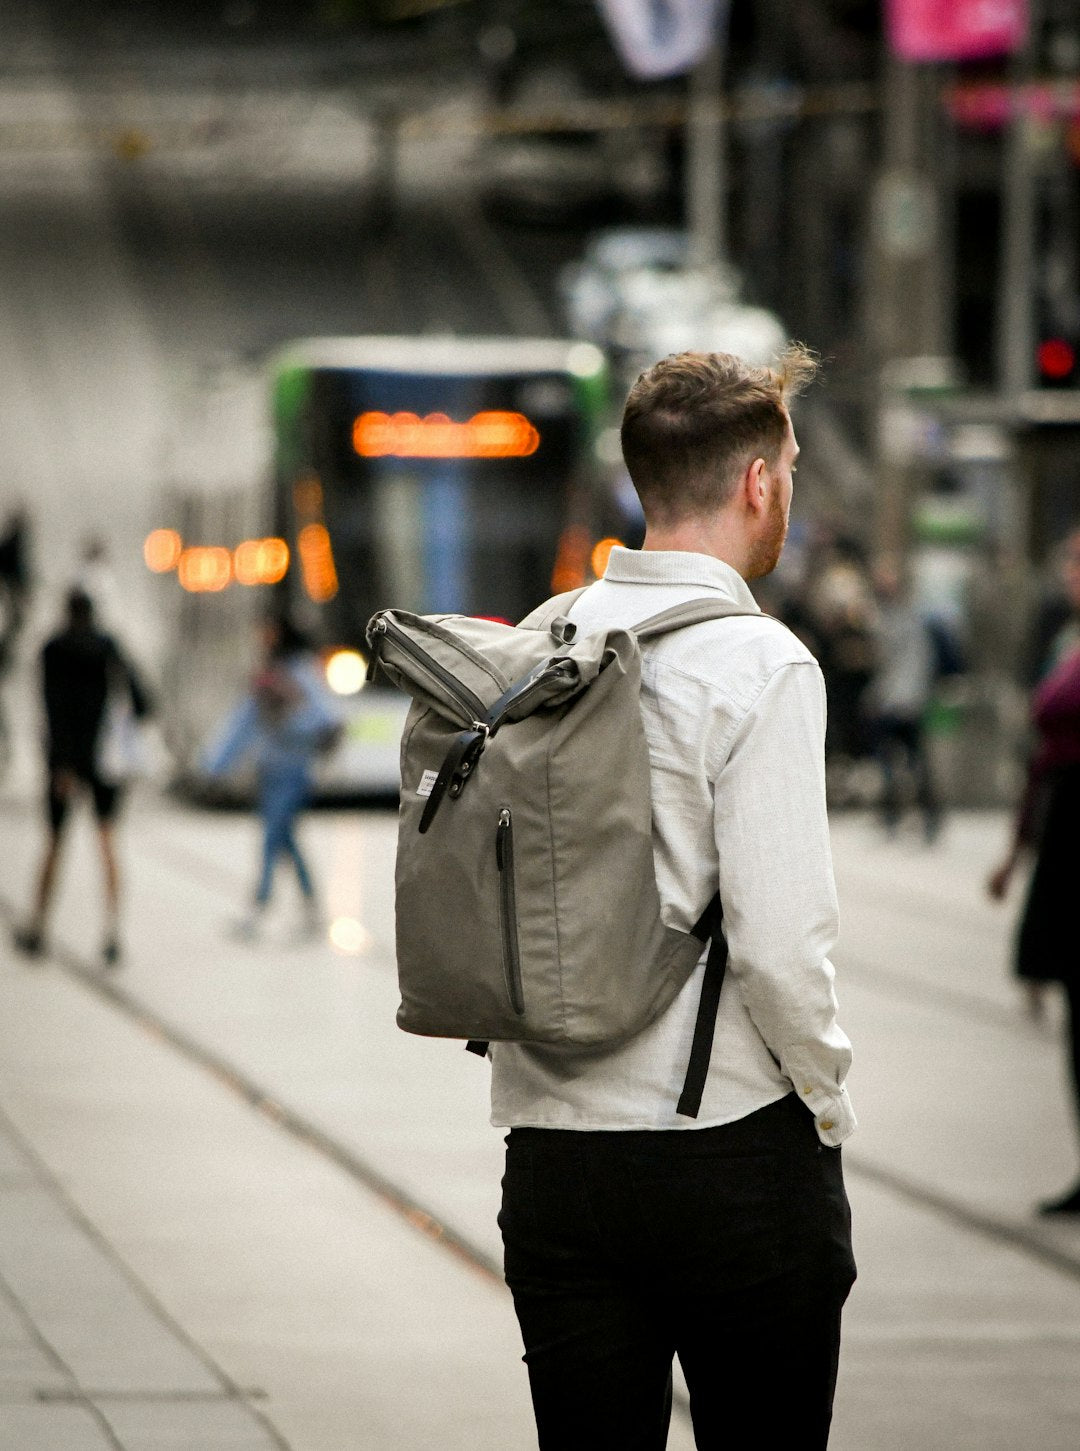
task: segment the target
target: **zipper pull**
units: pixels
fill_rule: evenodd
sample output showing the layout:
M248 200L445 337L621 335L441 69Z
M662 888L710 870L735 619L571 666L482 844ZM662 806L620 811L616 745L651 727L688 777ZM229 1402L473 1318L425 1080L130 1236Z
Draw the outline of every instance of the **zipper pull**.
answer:
M497 867L501 872L507 868L506 856L506 843L511 827L511 814L508 808L502 808L499 815L496 839L496 853Z
M387 633L387 622L384 614L378 614L369 624L367 632L367 640L370 647L370 653L365 678L367 683L373 682L376 678L380 667L382 646Z

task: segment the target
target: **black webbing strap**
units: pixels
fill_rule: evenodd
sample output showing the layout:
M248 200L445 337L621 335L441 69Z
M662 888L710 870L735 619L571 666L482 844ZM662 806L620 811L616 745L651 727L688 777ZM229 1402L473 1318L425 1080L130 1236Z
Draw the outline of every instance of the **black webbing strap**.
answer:
M710 939L710 946L705 968L688 1065L683 1088L677 1107L677 1113L684 1117L697 1118L710 1062L721 993L727 966L728 948L722 929L722 903L717 892L693 930L693 934L703 940Z
M513 682L491 706L481 720L474 722L473 727L458 734L442 764L420 819L418 830L422 834L427 832L445 795L455 799L461 793L468 778L476 766L489 738L497 732L509 710L536 685L543 676L558 667L553 659L540 662L524 676Z
M717 1017L728 957L728 947L722 931L722 902L717 892L691 933L703 941L710 941L684 1085L677 1106L679 1116L697 1118L709 1068ZM468 1051L483 1057L488 1053L489 1041L472 1039L465 1044Z
M444 797L448 792L453 798L458 795L484 747L488 734L487 726L466 730L456 735L449 751L442 764L421 816L418 829L421 835L426 833Z

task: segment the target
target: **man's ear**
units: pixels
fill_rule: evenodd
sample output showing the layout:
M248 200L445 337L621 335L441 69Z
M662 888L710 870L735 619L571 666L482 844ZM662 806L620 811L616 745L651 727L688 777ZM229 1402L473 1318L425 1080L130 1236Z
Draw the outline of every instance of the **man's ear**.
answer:
M754 513L760 513L765 509L767 500L767 490L766 465L763 458L757 457L750 462L742 478L740 490L747 507Z

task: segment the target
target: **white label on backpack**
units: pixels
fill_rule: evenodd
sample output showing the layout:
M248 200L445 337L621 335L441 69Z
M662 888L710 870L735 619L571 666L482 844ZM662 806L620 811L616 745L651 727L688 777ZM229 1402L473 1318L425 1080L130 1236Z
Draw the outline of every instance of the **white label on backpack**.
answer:
M430 797L434 786L438 778L438 772L430 769L423 772L416 794L420 797Z

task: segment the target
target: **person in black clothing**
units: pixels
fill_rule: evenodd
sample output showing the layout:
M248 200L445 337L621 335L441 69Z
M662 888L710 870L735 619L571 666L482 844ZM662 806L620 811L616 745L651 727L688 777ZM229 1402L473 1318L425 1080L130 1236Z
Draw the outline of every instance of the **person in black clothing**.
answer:
M30 588L28 544L28 519L22 507L10 511L0 528L0 690L4 687L14 667L18 641L26 614ZM7 717L0 698L0 775L4 774L10 761L11 747Z
M22 623L30 590L30 576L28 546L29 525L25 511L20 507L10 511L0 529L0 594L3 600L5 618L4 635L13 639Z
M45 929L60 860L64 827L73 804L87 791L90 795L96 820L104 875L106 918L103 957L107 966L119 962L119 876L114 837L114 825L123 787L102 777L97 759L106 707L111 691L127 691L136 717L147 716L151 704L132 666L124 659L113 638L96 628L92 601L83 591L75 590L68 595L66 624L46 642L41 654L42 684L47 728L47 811L50 837L38 873L33 913L28 924L16 933L16 947L31 956L44 951Z

